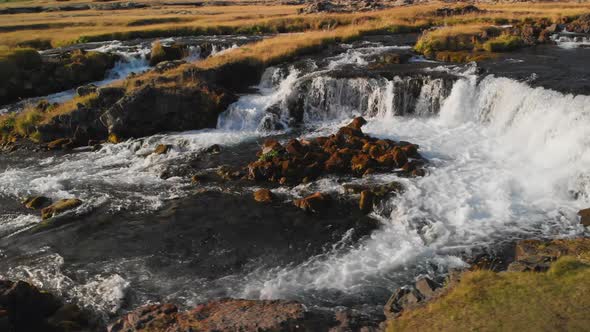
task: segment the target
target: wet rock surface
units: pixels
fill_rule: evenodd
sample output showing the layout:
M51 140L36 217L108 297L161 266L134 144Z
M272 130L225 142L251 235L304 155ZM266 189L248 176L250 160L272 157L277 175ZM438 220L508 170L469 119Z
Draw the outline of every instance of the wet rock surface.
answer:
M278 182L282 184L296 184L308 182L329 174L337 174L361 176L378 172L393 171L410 176L423 176L422 167L426 162L418 152L418 146L407 142L395 142L391 140L384 140L371 137L364 134L360 128L367 122L362 118L356 118L352 123L339 129L338 133L328 137L319 137L309 140L290 139L284 146L275 140L267 140L258 154L259 160L248 164L248 178L252 180Z
M94 331L99 328L91 324L88 319L87 314L80 310L77 306L70 304L64 304L60 299L49 293L38 289L37 287L23 281L0 280L0 327L1 331L14 332L41 331L54 332L79 331Z

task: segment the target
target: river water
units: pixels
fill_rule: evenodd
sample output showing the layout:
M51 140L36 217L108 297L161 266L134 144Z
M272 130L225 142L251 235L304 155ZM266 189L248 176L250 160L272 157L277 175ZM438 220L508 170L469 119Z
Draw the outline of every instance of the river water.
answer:
M376 55L391 52L411 52L405 43L366 41L340 47L340 51L325 57L311 57L266 71L255 93L244 95L220 117L217 129L162 134L103 147L100 151L33 155L13 154L0 156L0 237L0 276L33 281L109 318L147 302L171 300L187 306L221 296L262 299L287 298L322 307L348 306L377 312L396 288L409 283L420 275L443 276L450 268L466 266L466 258L526 238L557 238L583 235L585 231L577 219L577 211L590 205L590 92L569 94L561 89L567 82L557 84L529 81L530 75L548 75L529 69L529 76L521 74L528 67L538 69L544 65L526 52L479 68L475 65L449 66L413 58L409 64L387 72L368 70ZM265 208L251 202L251 192L260 186L256 183L191 185L189 176L161 176L175 166L188 165L207 170L222 164L243 165L252 160L263 138L311 137L330 134L359 114L369 121L362 131L373 136L417 143L429 164L426 178L399 178L394 174L380 174L361 179L329 177L292 188L272 188L284 198L284 205ZM339 228L339 221L357 218L344 211L334 211L332 216L303 216L288 206L290 200L318 190L343 195L343 182L387 183L396 180L403 184L406 192L378 206L369 217L380 225L371 233L354 236L354 229ZM26 230L40 221L37 215L20 207L18 198L39 194L54 198L80 197L85 203L72 213L79 215L74 223L43 233L31 234ZM587 50L553 47L545 53L578 59ZM207 158L202 150L213 144L222 145L221 155ZM151 154L156 145L173 144L172 151L164 156ZM517 70L508 73L506 68L521 63ZM299 228L291 225L292 219L305 224ZM294 126L294 117L300 117L301 123ZM328 220L332 228L320 228Z

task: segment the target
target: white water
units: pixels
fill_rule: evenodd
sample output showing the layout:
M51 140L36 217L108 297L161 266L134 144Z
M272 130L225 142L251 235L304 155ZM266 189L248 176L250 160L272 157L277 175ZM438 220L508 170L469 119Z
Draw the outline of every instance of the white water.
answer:
M257 273L239 296L267 298L304 298L322 291L340 291L350 296L361 296L369 289L381 288L392 289L405 277L424 271L432 273L462 264L456 254L473 248L525 237L559 237L579 235L584 232L576 217L577 210L590 205L590 96L567 96L540 88L535 89L509 79L489 77L478 85L473 77L468 77L456 83L438 117L425 119L392 116L376 117L370 120L364 131L373 135L416 142L432 164L428 176L418 179L402 179L407 191L389 203L393 210L388 215L375 215L384 225L361 245L335 250L329 254L316 257L299 266ZM384 180L391 180L391 176L384 176ZM580 198L575 201L574 193Z
M97 152L87 152L39 161L32 159L29 167L7 169L0 174L0 195L12 197L40 194L54 198L77 197L86 201L81 210L107 205L110 210L143 208L148 211L159 208L165 200L184 195L188 180L177 178L163 180L158 176L163 169L215 143L228 146L270 133L261 128L268 107L279 105L278 122L286 126L289 121L284 108L302 82L312 82L313 92L307 100L315 100L324 107L306 107L304 119L312 130L305 135L329 134L356 114L364 114L370 121L363 130L371 135L419 143L422 152L431 162L428 177L414 179L397 179L394 174L376 175L373 180L386 182L397 180L405 184L406 192L372 215L382 222L382 227L360 243L349 243L346 238L331 251L299 265L257 271L227 287L233 290L231 296L258 298L292 298L334 300L318 294L338 292L358 299L376 289L389 291L421 273L444 273L447 268L464 264L458 256L475 248L527 237L560 237L578 235L584 232L575 215L577 211L590 205L590 97L565 95L503 78L487 77L478 84L471 71L455 83L448 98L442 91L442 86L433 79L422 86L413 116L402 116L398 104L400 89L393 89L396 80L333 79L325 76L323 69L310 74L276 69L267 72L260 86L260 94L244 96L219 119L218 129L160 135L108 146ZM11 270L10 277L26 277L51 289L64 289L65 293L96 309L109 312L117 309L132 278L113 272L76 281L62 274L60 256L53 256L55 263L47 266L45 261L16 267ZM339 181L324 179L289 191L294 197L317 190L342 192ZM31 225L36 220L24 214L2 228L2 235L13 233ZM162 143L174 145L172 151L164 156L150 155L155 146ZM443 104L437 115L431 106L435 99ZM216 280L219 285L233 280ZM132 275L135 270L123 271Z

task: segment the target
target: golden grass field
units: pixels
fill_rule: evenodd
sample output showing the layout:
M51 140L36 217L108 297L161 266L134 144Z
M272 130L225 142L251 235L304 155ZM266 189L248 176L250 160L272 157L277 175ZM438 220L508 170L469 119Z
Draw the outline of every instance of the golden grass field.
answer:
M176 35L234 33L250 34L333 30L343 26L350 26L359 30L403 24L414 25L426 22L430 25L456 24L466 22L506 22L528 18L546 17L553 20L566 16L573 16L590 11L590 4L566 3L541 3L501 5L479 5L480 8L489 10L484 14L474 14L444 19L432 16L432 11L444 5L440 3L401 7L372 12L344 14L322 14L300 15L296 12L302 6L247 4L243 1L240 5L220 6L177 6L153 5L147 8L124 10L103 10L61 11L25 14L0 15L0 45L8 47L36 45L32 42L42 42L46 45L59 46L84 41L93 41L115 39L127 39L137 37L160 37ZM13 6L63 6L71 3L43 0L22 2L0 3L0 8Z

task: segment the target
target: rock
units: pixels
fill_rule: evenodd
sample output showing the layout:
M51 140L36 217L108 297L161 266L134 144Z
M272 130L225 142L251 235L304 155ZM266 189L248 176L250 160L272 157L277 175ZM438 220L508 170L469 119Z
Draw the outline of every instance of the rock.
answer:
M415 283L415 287L417 291L421 294L423 298L427 300L431 298L436 294L436 290L441 286L430 279L430 278L426 277L422 277Z
M185 45L175 44L168 46L163 45L158 41L153 43L150 55L150 66L154 66L162 62L167 61L171 61L180 60L187 54L187 50Z
M277 300L257 300L223 299L198 305L190 311L179 312L177 307L171 304L149 305L138 309L117 320L107 331L111 332L185 331L315 331L325 331L334 322L308 312L302 304L293 301Z
M369 190L363 190L360 195L359 205L359 209L364 213L369 213L373 209L374 197L375 199L373 192Z
M254 192L254 197L255 201L262 203L271 203L274 199L274 195L270 190L266 189L260 189Z
M203 180L203 176L198 174L197 175L193 175L191 178L191 183L194 184L198 184L202 182Z
M586 209L584 209L579 211L578 214L580 218L580 224L581 224L586 227L590 227L590 208Z
M160 73L160 74L170 70L178 67L186 63L186 61L182 60L174 60L172 61L164 61L160 62L155 66L154 71L155 72Z
M463 15L475 13L482 13L486 12L486 10L482 10L477 7L473 5L464 5L466 6L450 7L446 7L440 8L435 11L436 16L444 16Z
M543 240L521 240L516 243L514 261L508 267L508 271L523 271L542 272L548 270L552 262L563 256L576 256L586 252L590 251L590 238L579 238L575 239L560 239L547 241Z
M367 122L363 117L357 117L353 119L353 121L347 126L357 130L361 130L362 126L363 126L368 123Z
M274 139L267 139L263 144L261 152L261 155L267 155L272 152L281 152L283 149L282 145L276 140Z
M157 155L159 155L166 154L172 147L171 145L163 144L159 144L155 149L153 153Z
M295 139L291 139L286 145L285 148L286 152L292 155L296 156L300 156L305 155L306 151L304 147L299 141Z
M395 163L398 168L402 168L408 161L406 153L402 150L402 148L396 146L393 150L392 155Z
M51 199L43 196L34 196L26 198L23 202L23 203L27 208L35 210L44 208L50 206L52 202Z
M49 206L41 210L42 218L44 220L48 219L65 212L76 208L82 204L82 201L78 199L62 199Z
M84 85L77 88L76 90L76 94L81 97L89 95L97 92L97 86L93 84L87 84L89 85Z
M214 144L206 149L205 152L211 154L217 154L221 153L221 148L218 144Z
M222 180L227 181L235 180L241 178L243 175L243 173L237 170L233 170L229 167L225 165L223 165L218 168L216 172L217 174Z
M101 87L97 89L98 98L100 99L103 104L107 105L111 105L115 103L124 96L126 91L125 88L117 87L113 87L108 86L104 87Z
M329 195L318 192L304 198L295 200L294 205L303 210L307 212L317 212L327 209L331 204L331 198Z
M411 309L417 306L421 300L421 296L415 289L411 288L400 288L393 294L387 302L384 307L384 312L385 316L389 319L395 319L402 311L406 310Z
M70 304L62 305L62 301L50 293L40 290L36 287L26 282L22 281L13 282L6 280L0 280L0 331L49 331L56 332L79 331L89 331L94 329L95 327L90 326L89 321L84 313L75 305Z
M73 143L72 139L68 138L61 138L48 143L47 145L47 149L50 150L67 149L72 147Z

